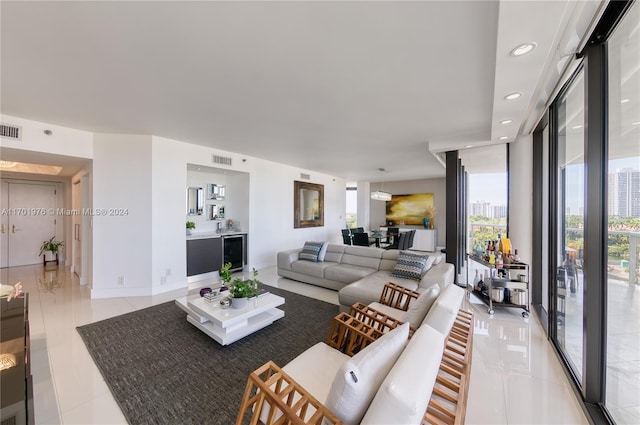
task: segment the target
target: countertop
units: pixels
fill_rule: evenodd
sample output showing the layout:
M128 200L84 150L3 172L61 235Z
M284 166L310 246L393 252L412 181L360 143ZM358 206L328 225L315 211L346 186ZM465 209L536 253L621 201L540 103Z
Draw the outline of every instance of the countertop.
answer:
M219 238L223 236L227 236L240 235L246 234L247 232L239 230L237 231L225 231L221 233L213 232L205 232L195 233L186 236L186 240L208 239L209 238Z

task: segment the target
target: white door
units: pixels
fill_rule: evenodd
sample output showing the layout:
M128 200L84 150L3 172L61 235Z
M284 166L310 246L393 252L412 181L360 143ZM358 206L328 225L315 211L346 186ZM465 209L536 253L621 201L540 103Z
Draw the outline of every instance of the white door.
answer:
M9 182L8 187L8 210L7 208L8 224L7 230L8 236L8 267L36 264L43 262L39 253L42 242L56 235L56 218L55 214L56 204L56 189L55 185L13 183Z
M77 214L72 216L72 222L73 228L72 232L73 242L73 269L75 274L81 277L82 273L82 266L81 231L82 217ZM79 181L73 182L72 197L72 203L74 211L80 211L82 207L82 184L80 179Z

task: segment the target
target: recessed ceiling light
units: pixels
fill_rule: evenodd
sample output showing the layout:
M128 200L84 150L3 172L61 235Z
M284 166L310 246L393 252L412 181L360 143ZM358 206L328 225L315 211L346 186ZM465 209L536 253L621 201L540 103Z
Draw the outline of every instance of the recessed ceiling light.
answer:
M630 99L628 98L623 98L625 99L621 99L620 103L622 103L622 104L630 102Z
M573 126L572 129L579 129L583 127L582 125L575 125L577 126Z
M536 43L525 43L516 47L511 51L511 55L514 56L519 56L524 55L530 52L536 47Z
M474 146L470 145L466 145L465 148L471 148Z
M508 136L503 136L499 137L499 140L507 140L508 138Z
M636 126L634 125L640 125L640 121L638 122L634 122L630 124L632 125Z
M507 125L505 124L509 124L513 122L511 119L507 119L499 122L501 123L499 124Z
M519 98L522 94L518 92L513 92L515 93L511 93L505 96L504 99L509 100L513 100Z

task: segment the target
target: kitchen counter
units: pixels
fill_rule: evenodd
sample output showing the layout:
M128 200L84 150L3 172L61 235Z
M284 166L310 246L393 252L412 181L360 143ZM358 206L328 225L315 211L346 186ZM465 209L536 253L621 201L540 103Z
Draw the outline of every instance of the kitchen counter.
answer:
M224 236L241 235L245 234L248 232L237 230L239 231L226 231L221 233L213 232L205 232L195 233L186 236L186 240L196 240L200 239L219 238Z

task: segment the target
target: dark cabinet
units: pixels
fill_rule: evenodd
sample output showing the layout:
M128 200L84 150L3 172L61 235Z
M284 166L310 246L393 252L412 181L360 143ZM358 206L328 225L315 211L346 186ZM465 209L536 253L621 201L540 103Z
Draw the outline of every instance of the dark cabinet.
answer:
M222 265L223 255L222 239L219 237L187 240L187 276L191 276L215 271L219 271Z
M0 424L31 424L35 423L33 411L33 385L30 364L30 347L28 313L28 294L24 294L24 298L15 298L8 302L5 298L0 298L0 355Z

